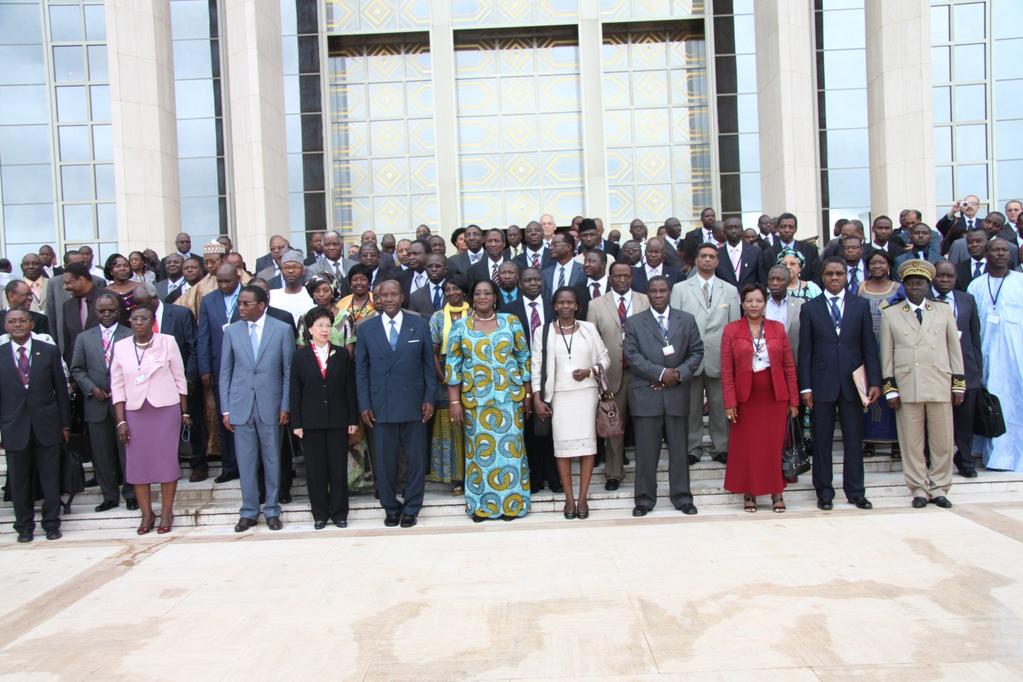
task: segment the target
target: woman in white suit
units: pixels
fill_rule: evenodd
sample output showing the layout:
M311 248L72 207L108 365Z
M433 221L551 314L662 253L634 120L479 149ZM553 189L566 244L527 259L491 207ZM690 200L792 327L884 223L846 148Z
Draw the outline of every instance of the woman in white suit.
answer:
M596 454L596 413L599 394L596 372L598 366L606 372L610 364L609 355L595 325L574 318L579 308L575 290L569 287L561 287L555 291L552 300L556 317L549 325L546 349L543 344L543 326L534 331L531 380L536 414L542 419L550 419L560 480L565 492L564 516L568 519L588 517L588 491ZM573 494L571 471L572 458L580 459L580 486L577 504Z

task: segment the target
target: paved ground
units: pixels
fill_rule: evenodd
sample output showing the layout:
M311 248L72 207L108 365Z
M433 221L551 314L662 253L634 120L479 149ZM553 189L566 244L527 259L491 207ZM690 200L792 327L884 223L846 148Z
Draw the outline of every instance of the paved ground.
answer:
M801 508L782 515L723 510L689 519L665 510L636 521L625 511L595 512L588 521L565 521L555 514L535 514L522 522L473 525L460 518L432 519L407 532L364 522L354 529L314 532L295 523L275 535L265 529L240 537L224 528L192 528L139 540L122 531L79 531L58 542L17 546L8 534L0 548L0 673L13 679L259 680L625 678L782 680L823 679L1023 679L1023 504L1018 495L988 495L980 500L958 500L954 510L913 510L894 502L865 513L842 505L829 515Z

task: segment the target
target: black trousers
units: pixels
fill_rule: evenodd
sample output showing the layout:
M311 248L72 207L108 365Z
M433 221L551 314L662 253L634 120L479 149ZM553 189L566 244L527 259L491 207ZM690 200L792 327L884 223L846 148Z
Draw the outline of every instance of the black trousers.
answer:
M840 395L837 402L814 401L812 413L812 430L814 441L814 456L812 466L812 477L817 496L820 500L830 500L834 498L832 458L836 407L842 430L844 455L843 470L843 489L848 499L865 496L863 456L863 412L861 403L845 400Z
M425 489L425 476L427 457L426 425L420 421L393 423L383 423L378 421L372 430L374 473L380 503L388 514L400 514L417 516L422 506ZM397 500L399 451L404 451L407 464L403 503Z
M552 433L542 437L535 436L533 426L535 417L531 417L525 421L524 432L524 441L530 472L531 491L543 490L545 481L548 485L560 485L560 480L554 456Z
M31 431L26 449L16 451L8 449L6 453L8 488L15 514L14 530L19 533L33 531L35 527L34 515L35 485L37 477L43 494L42 517L42 528L47 531L59 529L60 521L61 499L60 444L42 446Z
M188 410L192 418L192 426L190 430L190 444L191 454L189 463L192 470L208 468L207 450L208 446L208 440L205 422L205 411L202 384L197 382L188 392Z
M87 423L91 448L94 473L103 495L104 501L118 502L122 493L126 501L133 501L135 497L134 486L126 482L125 474L125 450L118 440L116 434L114 416L111 407L102 421Z
M974 417L976 406L980 391L980 387L966 390L963 403L958 406L953 406L953 423L956 452L954 456L954 464L960 472L969 472L976 471L976 462L973 457L972 448Z
M348 435L346 429L308 429L304 431L303 446L308 492L314 520L339 522L347 519L349 508L347 478L347 465Z

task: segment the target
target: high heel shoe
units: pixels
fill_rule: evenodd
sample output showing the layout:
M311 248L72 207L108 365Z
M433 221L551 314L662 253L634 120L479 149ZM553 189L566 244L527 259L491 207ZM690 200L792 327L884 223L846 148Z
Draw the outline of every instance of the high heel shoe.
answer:
M577 518L577 512L573 505L572 509L566 504L564 508L563 513L565 519L570 520Z
M165 524L161 515L161 525L158 527L157 532L159 534L164 534L169 533L173 526L174 515L171 515L168 522Z
M577 505L576 518L582 520L587 519L589 515L589 510L588 505Z
M154 514L149 520L147 524L145 517L143 515L142 522L137 530L137 534L141 536L149 533L154 528L156 519Z

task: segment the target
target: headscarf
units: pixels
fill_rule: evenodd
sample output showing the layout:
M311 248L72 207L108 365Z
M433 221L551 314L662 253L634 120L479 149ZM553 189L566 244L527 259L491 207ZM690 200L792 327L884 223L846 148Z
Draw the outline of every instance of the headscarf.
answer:
M460 319L465 319L470 307L467 301L463 301L461 307L453 307L446 302L443 308L443 326L441 348L441 355L448 353L448 346L449 334L454 321L452 319L452 313L460 313Z
M792 248L785 248L778 255L776 261L777 264L781 264L782 260L788 256L794 256L800 263L801 267L805 266L805 256L800 252Z
M332 274L326 272L322 272L311 275L304 285L311 299L315 291L321 284L329 284L332 294L331 299L331 303L336 303L339 298L339 293L336 285L336 281Z

